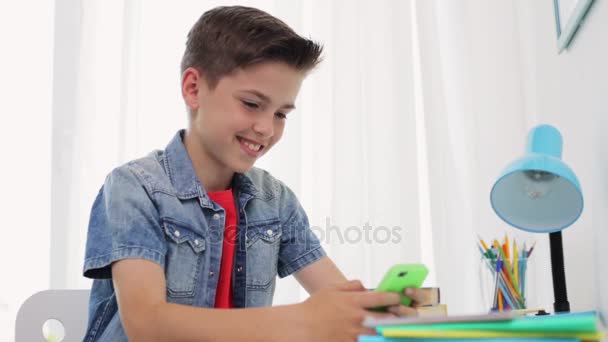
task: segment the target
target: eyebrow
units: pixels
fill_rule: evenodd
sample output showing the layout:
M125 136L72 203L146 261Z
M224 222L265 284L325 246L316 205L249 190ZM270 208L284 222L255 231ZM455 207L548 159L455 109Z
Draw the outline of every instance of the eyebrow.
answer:
M272 102L269 96L266 95L258 91L253 89L248 89L250 90L243 90L243 92L247 92L252 94L262 99L263 101L268 103ZM289 104L291 103L281 106L281 108L290 109L294 109L296 108L294 104Z

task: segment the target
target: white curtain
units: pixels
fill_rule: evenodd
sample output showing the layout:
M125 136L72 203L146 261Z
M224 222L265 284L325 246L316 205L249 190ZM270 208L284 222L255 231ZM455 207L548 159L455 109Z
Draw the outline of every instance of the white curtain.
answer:
M269 169L293 187L298 194L329 255L349 278L361 279L367 287L375 287L388 267L395 263L421 261L421 229L419 215L417 141L414 100L413 53L411 22L411 6L409 1L302 1L299 31L323 42L326 48L324 62L305 84L300 99L300 110L289 119L286 138L270 158L261 161L260 165ZM300 297L292 297L298 288L293 278L280 282L277 292L277 302L301 299L306 295L300 290Z
M53 147L70 157L55 161L55 167L70 175L69 179L55 179L65 185L54 192L54 232L63 243L61 250L55 248L52 263L52 283L54 287L89 287L89 282L80 274L90 206L105 176L113 167L157 148L163 148L178 128L186 126L186 112L180 93L179 63L188 29L204 11L218 5L241 4L258 7L284 20L298 32L325 44L325 60L305 83L297 103L298 108L289 118L283 141L257 164L286 182L297 194L308 213L310 221L328 253L348 277L361 279L367 287L374 287L391 264L402 262L431 262L431 246L421 247L422 231L430 232L430 227L420 227L418 151L420 146L416 132L411 2L407 1L184 1L170 4L165 1L127 1L82 1L80 12L77 73L72 117L66 117L64 126L58 125L54 130L70 132ZM274 303L298 302L307 296L292 277L279 281Z
M18 2L0 1L0 145L2 149L2 159L0 171L0 215L2 219L2 245L0 252L0 342L13 341L13 330L16 314L22 302L33 293L49 286L49 245L51 208L50 204L51 184L50 164L51 158L51 115L53 74L53 31L54 23L52 2L44 0L31 0Z
M547 262L548 240L545 235L529 234L508 226L498 218L492 210L489 198L490 190L500 171L510 162L523 154L526 134L531 127L538 124L534 106L534 98L525 96L534 76L524 73L525 51L520 42L527 31L520 32L521 9L525 9L526 3L475 0L451 1L416 1L420 45L423 103L426 123L433 244L437 281L442 287L442 300L448 303L451 312L476 312L490 308L491 285L484 276L488 274L480 263L480 254L475 246L478 235L488 242L494 239L502 240L506 234L529 246L536 241L535 253L528 268L527 289L528 307L552 309L551 275Z

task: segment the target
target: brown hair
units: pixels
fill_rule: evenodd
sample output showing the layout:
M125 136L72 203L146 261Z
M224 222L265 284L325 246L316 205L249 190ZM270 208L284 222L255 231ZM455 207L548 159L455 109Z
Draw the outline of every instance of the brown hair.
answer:
M202 72L210 88L214 88L222 77L229 74L236 69L263 62L272 61L283 62L297 70L307 72L313 69L321 60L322 46L314 41L301 37L282 21L261 10L253 8L240 6L217 7L206 12L201 16L188 33L186 47L181 64L182 74L188 67L193 67Z

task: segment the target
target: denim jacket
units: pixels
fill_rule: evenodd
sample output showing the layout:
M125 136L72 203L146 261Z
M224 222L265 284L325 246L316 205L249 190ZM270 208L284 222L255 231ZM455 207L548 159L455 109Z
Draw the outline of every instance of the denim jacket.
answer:
M132 161L114 170L108 176L94 202L89 222L83 276L94 279L90 296L88 326L84 341L127 341L119 316L116 298L111 278L111 263L130 258L145 259L157 263L164 269L166 278L166 297L168 302L208 308L214 307L215 298L219 275L225 214L224 209L211 200L197 178L183 142L183 131L179 131L164 151L156 151L144 158ZM285 277L314 262L325 255L316 236L312 233L305 213L292 191L264 170L254 168L243 174L235 174L232 185L238 215L238 222L232 280L233 301L234 307L255 307L272 305L276 276Z

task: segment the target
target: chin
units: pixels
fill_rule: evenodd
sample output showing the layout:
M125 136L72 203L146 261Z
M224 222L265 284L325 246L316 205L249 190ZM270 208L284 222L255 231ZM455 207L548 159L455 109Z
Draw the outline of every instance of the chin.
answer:
M235 163L232 168L236 173L244 173L248 171L252 168L254 167L254 163L246 163L240 162L242 163Z

